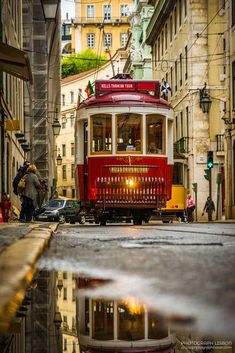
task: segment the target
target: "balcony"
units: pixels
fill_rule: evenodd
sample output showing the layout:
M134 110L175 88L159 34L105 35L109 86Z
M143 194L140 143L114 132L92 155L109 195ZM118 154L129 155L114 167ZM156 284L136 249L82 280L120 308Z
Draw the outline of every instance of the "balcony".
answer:
M220 134L216 135L216 151L219 152L223 152L224 150L224 135Z
M90 17L92 18L84 17L79 17L78 19L77 17L73 23L73 25L80 25L84 26L89 25L93 25L97 26L101 25L102 26L106 24L110 24L114 26L118 26L122 24L128 24L128 18L126 17L114 17L110 19L105 19L102 17Z
M182 154L188 153L189 151L189 138L187 137L182 137L182 138L175 142L174 145L174 152Z

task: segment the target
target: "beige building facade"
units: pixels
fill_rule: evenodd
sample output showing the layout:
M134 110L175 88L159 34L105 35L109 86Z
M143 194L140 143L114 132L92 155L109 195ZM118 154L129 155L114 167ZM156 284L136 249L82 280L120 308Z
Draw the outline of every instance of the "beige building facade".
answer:
M93 2L86 0L82 0L79 2L75 2L75 18L72 29L72 49L76 52L80 52L90 48L98 55L113 56L117 49L125 47L128 37L128 32L129 26L128 19L128 15L131 10L132 0L117 0Z
M197 206L198 220L206 218L201 215L207 197L210 193L208 180L204 177L207 161L208 151L213 151L214 166L211 170L211 195L216 207L218 220L224 212L227 219L231 217L232 203L228 194L232 179L230 175L225 143L228 130L227 119L231 114L231 97L229 92L231 72L229 48L230 38L228 29L231 13L231 1L225 2L220 0L208 1L197 0L192 2L188 0L149 0L148 3L154 6L154 13L147 28L146 41L152 48L152 60L153 78L163 80L169 83L171 90L168 95L168 99L171 103L175 114L175 126L174 133L175 149L178 153L179 160L175 159L175 163L181 164L181 171L183 182L187 189L197 200ZM211 104L209 112L203 112L201 102L203 95L209 97ZM193 194L193 183L197 188L197 192ZM217 184L219 177L222 184Z

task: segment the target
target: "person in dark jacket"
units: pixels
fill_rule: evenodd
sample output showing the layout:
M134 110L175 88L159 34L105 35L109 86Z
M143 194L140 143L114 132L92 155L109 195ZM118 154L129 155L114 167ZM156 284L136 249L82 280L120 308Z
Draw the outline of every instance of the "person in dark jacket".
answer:
M30 164L30 162L26 160L23 165L19 168L17 173L13 181L13 191L15 195L18 195L18 191L17 190L18 184L20 180L26 173L27 169Z
M33 214L38 204L38 195L40 188L40 182L36 174L37 170L36 166L34 164L30 164L28 168L27 168L26 183L25 187L21 194L23 202L22 208L22 212L24 217L23 219L27 222L29 222L32 220Z
M204 207L202 215L204 215L204 213L205 211L208 215L208 221L213 221L212 216L214 210L215 212L215 207L214 203L208 195L207 200Z

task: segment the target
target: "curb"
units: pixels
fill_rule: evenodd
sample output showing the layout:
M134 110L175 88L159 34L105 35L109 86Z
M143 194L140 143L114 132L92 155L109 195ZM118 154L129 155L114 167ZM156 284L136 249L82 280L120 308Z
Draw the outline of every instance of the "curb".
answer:
M42 226L36 226L23 237L8 247L0 255L0 270L1 274L0 283L0 331L7 332L10 326L11 320L25 296L25 292L30 286L37 268L36 265L39 258L48 245L51 238L58 226L58 224L52 224L49 228L45 228Z

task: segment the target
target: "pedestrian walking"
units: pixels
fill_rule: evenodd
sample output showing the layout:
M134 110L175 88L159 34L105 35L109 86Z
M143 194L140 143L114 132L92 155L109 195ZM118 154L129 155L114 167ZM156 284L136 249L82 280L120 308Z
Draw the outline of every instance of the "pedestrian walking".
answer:
M187 206L186 204L187 209L187 213L188 223L193 222L194 220L193 213L195 209L195 204L194 200L193 200L191 195L189 194L187 197Z
M213 200L208 196L203 211L202 215L203 217L205 211L208 215L208 221L213 221L212 217L213 213L215 210L215 206Z
M19 219L22 223L24 220L24 215L22 211L23 205L23 200L21 196L21 193L18 187L20 181L26 174L27 168L29 167L30 163L27 159L23 164L24 165L19 168L15 177L13 180L13 191L15 195L19 195L21 200L21 208L19 218Z
M22 191L21 195L22 199L22 211L23 219L21 220L28 222L32 221L32 219L34 212L37 207L38 203L38 194L40 190L40 182L36 174L37 170L36 166L34 164L30 164L28 168L27 169L27 173L25 177L25 187Z

